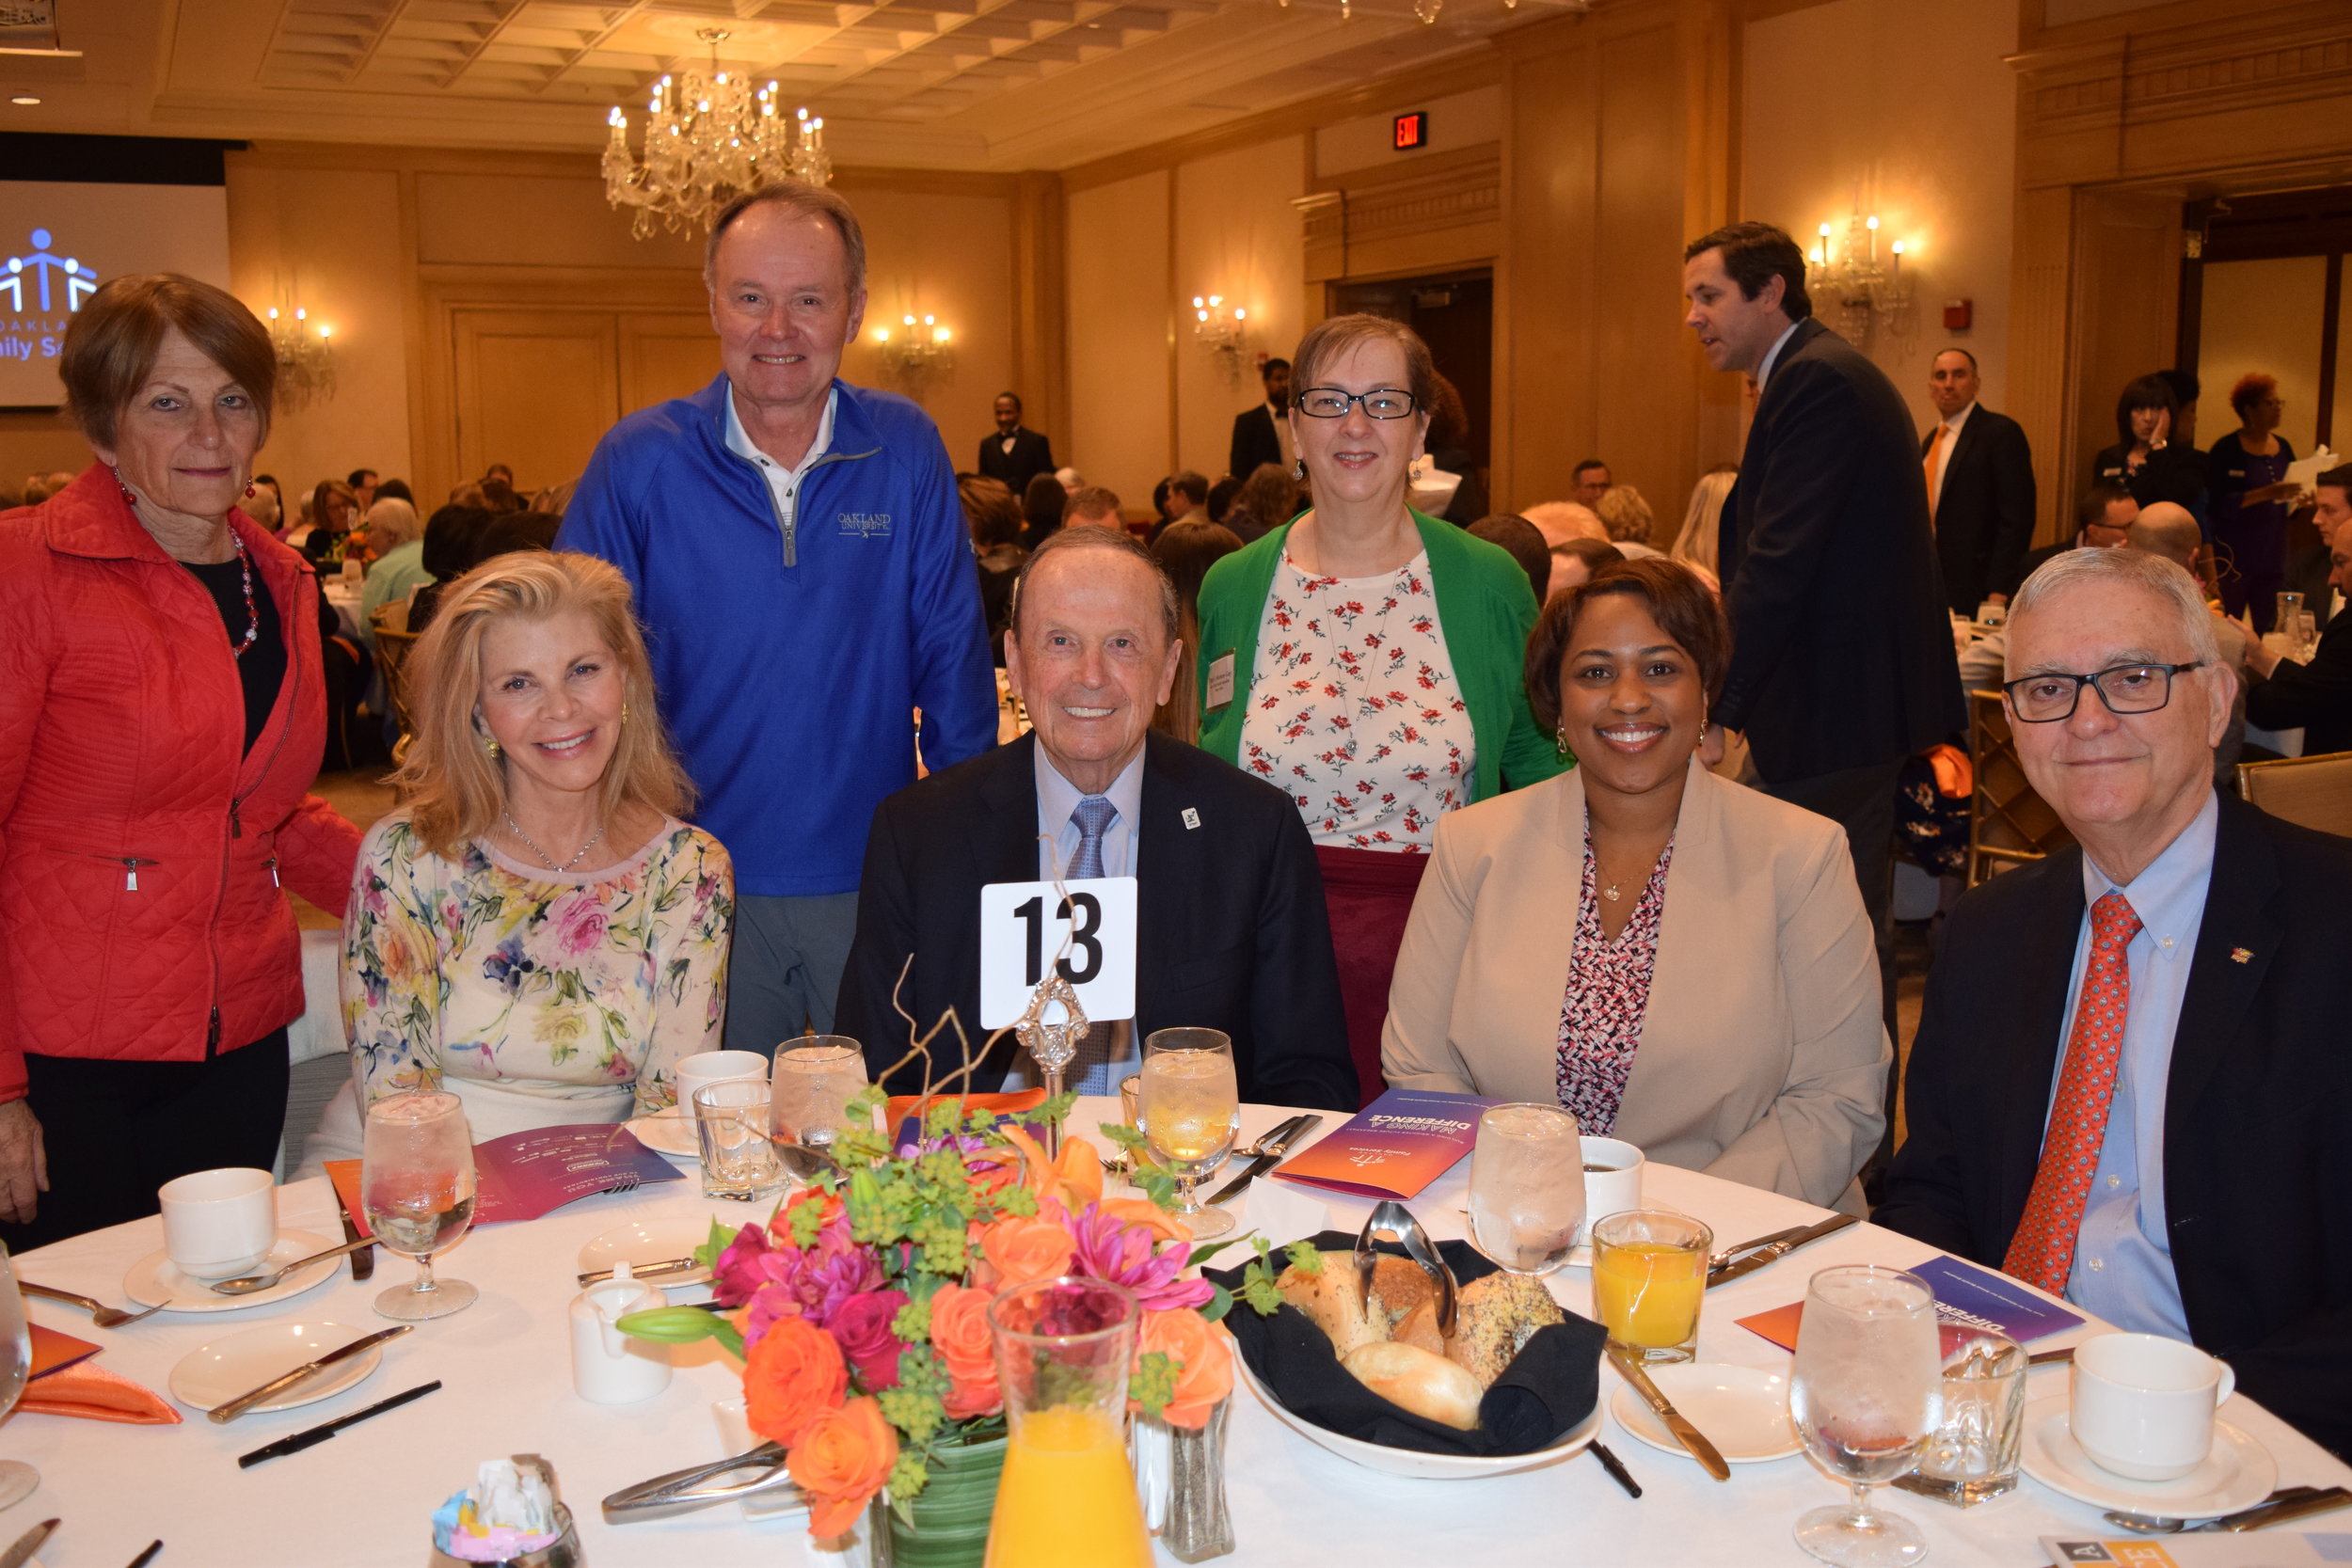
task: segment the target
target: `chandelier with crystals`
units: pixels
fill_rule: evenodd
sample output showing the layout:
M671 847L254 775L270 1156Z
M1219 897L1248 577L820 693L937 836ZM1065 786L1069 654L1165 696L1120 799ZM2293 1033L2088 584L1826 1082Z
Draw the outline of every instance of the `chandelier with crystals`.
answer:
M617 209L633 209L632 232L638 239L651 237L658 222L670 232L707 228L719 210L739 194L788 178L818 185L830 183L833 164L823 146L823 120L802 107L789 120L778 113L778 84L772 80L755 91L747 78L718 70L718 45L731 35L723 28L702 28L695 36L710 47L711 71L662 75L652 90L639 155L628 148L628 119L617 105L609 114L610 135L601 163L609 201Z

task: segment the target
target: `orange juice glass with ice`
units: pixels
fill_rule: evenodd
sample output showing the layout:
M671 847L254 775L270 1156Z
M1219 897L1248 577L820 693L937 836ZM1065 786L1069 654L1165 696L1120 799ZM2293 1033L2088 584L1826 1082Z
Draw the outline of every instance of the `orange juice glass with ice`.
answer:
M1066 1276L1020 1286L1001 1293L989 1308L993 1345L1009 1428L1009 1439L987 1547L986 1568L1149 1568L1153 1557L1127 1453L1125 1424L1128 1377L1141 1315L1135 1295L1115 1283Z
M1611 1214L1592 1227L1593 1285L1596 1312L1606 1326L1611 1339L1647 1362L1692 1360L1713 1234L1701 1221L1671 1211L1645 1209Z

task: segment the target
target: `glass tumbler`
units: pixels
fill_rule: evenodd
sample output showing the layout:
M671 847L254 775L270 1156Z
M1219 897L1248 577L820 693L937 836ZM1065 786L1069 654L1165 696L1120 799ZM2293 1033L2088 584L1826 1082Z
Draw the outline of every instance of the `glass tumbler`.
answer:
M1471 1236L1480 1252L1509 1273L1532 1275L1549 1273L1565 1262L1586 1215L1583 1145L1576 1117L1554 1104L1509 1103L1488 1107L1480 1117L1472 1157L1469 1197Z
M1947 1324L1942 1327L1942 1410L1938 1426L1930 1435L1915 1469L1892 1483L1905 1490L1966 1508L2015 1489L2018 1483L2028 1356L2021 1345L1998 1333Z
M1613 1340L1647 1364L1693 1360L1712 1236L1710 1228L1692 1217L1667 1210L1638 1209L1606 1216L1592 1227L1593 1287L1596 1308Z
M987 1544L987 1568L1148 1568L1154 1559L1128 1455L1125 1429L1128 1380L1141 1316L1136 1295L1115 1283L1062 1276L1002 1291L988 1307L993 1347L1010 1435Z
M747 1201L774 1196L787 1184L771 1135L771 1092L769 1084L760 1080L735 1080L704 1085L693 1092L692 1104L702 1164L702 1190L705 1196Z
M778 1046L771 1076L772 1129L776 1140L829 1153L848 1117L847 1103L867 1085L862 1047L848 1037L818 1035L796 1037Z

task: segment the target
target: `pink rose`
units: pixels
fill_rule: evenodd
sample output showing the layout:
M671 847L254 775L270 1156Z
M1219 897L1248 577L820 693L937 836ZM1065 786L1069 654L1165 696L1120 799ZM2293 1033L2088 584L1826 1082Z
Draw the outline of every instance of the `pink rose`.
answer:
M588 953L603 943L610 922L610 912L589 889L581 888L564 895L550 905L545 917L560 952L575 957Z
M894 1387L898 1380L898 1362L903 1344L891 1331L892 1320L907 1299L904 1291L869 1291L850 1297L834 1313L827 1325L857 1375L860 1384L870 1393Z

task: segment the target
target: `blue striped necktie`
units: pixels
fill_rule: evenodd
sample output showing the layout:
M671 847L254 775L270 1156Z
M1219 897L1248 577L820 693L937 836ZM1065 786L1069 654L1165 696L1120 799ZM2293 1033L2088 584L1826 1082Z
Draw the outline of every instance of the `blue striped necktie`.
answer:
M1103 838L1119 813L1104 795L1083 796L1070 817L1080 829L1080 842L1069 866L1068 879L1074 880L1103 878ZM1107 1095L1116 1092L1108 1059L1113 1041L1114 1024L1099 1022L1093 1023L1066 1072L1064 1081L1082 1094Z

